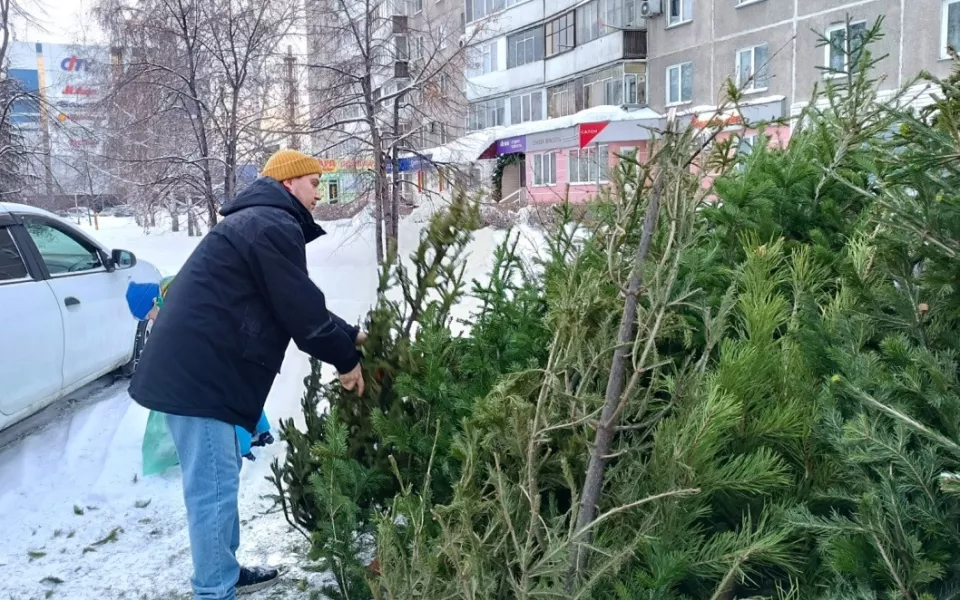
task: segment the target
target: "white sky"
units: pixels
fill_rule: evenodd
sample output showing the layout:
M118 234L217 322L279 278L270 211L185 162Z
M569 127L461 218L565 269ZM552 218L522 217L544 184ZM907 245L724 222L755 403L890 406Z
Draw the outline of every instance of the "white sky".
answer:
M87 12L93 0L22 0L22 6L37 23L32 25L21 20L15 24L15 36L18 41L73 44L78 43L95 44L103 39Z

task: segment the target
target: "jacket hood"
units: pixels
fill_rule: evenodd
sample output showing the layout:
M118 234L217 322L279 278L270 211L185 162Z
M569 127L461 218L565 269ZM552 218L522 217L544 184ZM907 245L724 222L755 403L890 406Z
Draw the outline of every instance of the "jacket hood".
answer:
M260 177L248 186L231 201L221 208L220 214L225 217L244 209L257 206L268 206L283 209L295 217L302 228L306 243L310 243L326 233L320 225L316 223L311 214L283 185L270 177Z

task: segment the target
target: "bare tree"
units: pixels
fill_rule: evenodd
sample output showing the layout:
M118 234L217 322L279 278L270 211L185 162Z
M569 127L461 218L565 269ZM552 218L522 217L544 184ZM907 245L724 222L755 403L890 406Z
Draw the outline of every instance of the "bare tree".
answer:
M198 200L203 205L209 226L216 224L220 199L231 200L237 192L237 172L244 159L263 152L254 145L267 142L262 134L264 120L280 110L279 94L274 92L282 78L282 55L277 51L296 19L298 0L99 0L96 9L101 25L110 35L115 61L105 105L111 114L112 155L118 179L147 191L158 198L144 205Z
M31 19L17 0L0 0L0 201L3 194L19 191L23 183L24 175L23 170L30 151L25 144L22 136L13 123L14 109L16 104L21 102L40 103L35 95L23 90L19 84L8 75L8 54L13 35L13 19Z
M315 148L326 155L368 157L373 162L373 192L377 220L377 260L383 261L386 247L397 238L402 180L399 175L401 154L425 158L423 149L452 139L462 130L466 109L461 85L469 40L462 40L459 12L439 12L431 2L399 0L307 0L308 72L310 79L310 121L304 131L313 135Z

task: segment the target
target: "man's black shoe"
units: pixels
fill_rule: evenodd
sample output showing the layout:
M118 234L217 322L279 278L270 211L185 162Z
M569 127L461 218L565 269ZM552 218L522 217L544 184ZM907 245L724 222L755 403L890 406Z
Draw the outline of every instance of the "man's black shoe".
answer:
M252 567L254 568L241 567L239 579L236 585L236 590L238 594L248 594L266 589L278 583L279 581L279 572L277 569L261 567Z

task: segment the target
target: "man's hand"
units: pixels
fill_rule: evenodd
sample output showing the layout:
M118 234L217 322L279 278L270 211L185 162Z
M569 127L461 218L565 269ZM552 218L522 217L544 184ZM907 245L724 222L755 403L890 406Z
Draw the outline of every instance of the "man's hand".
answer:
M367 340L367 335L365 331L360 331L357 335L355 342L356 346L362 346Z
M359 363L353 370L346 374L341 374L339 377L341 383L346 391L356 391L357 396L362 396L364 392L364 382L361 367Z

